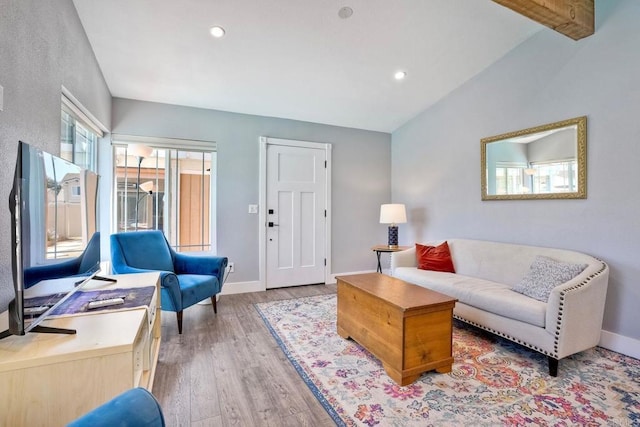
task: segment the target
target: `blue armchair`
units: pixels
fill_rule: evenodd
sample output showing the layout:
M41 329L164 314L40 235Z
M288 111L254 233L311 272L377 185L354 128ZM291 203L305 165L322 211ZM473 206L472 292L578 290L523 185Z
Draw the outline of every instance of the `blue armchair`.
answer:
M111 260L113 272L117 274L136 273L151 271L161 271L161 301L162 311L176 311L179 335L182 333L182 318L183 310L205 299L210 297L213 305L214 313L217 313L216 295L220 292L223 284L224 274L228 261L226 257L207 256L178 253L171 248L162 231L152 230L111 234L110 239Z
M81 255L73 259L57 263L31 267L24 269L24 287L28 288L43 280L54 279L65 277L86 275L96 270L99 265L100 259L100 233L96 231L93 235Z
M154 396L147 390L139 387L128 390L110 400L70 423L67 427L111 427L115 426L124 427L165 427L165 422L164 417L160 406Z

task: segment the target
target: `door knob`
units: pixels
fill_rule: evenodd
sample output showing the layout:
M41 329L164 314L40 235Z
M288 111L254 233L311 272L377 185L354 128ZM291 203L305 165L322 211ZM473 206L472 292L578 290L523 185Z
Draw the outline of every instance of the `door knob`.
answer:
M268 227L277 227L278 225L279 224L275 224L272 222L268 222Z

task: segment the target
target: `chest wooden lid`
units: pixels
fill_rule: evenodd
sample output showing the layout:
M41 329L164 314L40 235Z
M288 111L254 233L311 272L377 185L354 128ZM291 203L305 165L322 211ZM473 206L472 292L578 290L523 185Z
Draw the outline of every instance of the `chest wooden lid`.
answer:
M383 300L397 307L403 311L409 311L422 309L428 307L454 305L457 299L441 293L382 274L376 273L361 274L342 276L337 277L339 287L341 282L355 287L367 293Z

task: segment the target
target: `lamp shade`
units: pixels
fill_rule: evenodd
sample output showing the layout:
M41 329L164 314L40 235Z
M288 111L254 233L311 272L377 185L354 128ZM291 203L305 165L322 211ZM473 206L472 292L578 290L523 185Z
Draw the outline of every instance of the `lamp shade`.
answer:
M140 184L139 188L143 191L147 193L151 193L153 190L154 186L154 182L152 181L147 181L145 182Z
M133 144L128 146L127 151L128 154L137 157L141 158L145 158L150 157L153 152L152 148L145 145L139 144Z
M405 223L407 222L406 215L405 204L382 204L380 211L380 224L394 224Z

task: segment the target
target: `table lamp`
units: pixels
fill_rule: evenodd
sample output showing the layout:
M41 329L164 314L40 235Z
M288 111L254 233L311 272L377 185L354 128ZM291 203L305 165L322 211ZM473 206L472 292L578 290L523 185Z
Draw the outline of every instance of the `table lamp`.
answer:
M388 246L391 248L398 248L398 229L397 224L407 222L406 217L405 204L382 204L380 211L380 224L390 224L388 228Z

